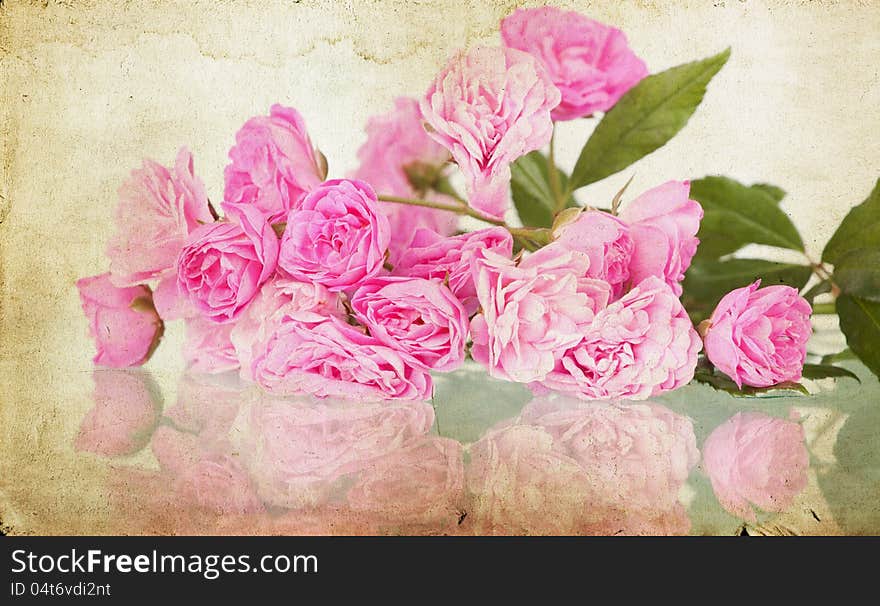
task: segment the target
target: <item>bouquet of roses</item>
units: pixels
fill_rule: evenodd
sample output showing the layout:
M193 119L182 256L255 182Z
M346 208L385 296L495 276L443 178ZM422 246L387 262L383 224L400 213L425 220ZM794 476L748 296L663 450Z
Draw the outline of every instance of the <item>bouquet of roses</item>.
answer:
M588 399L644 399L697 380L742 393L773 387L798 387L800 378L851 374L841 367L805 365L813 298L832 292L853 351L877 372L877 350L859 322L877 305L856 275L848 292L825 263L785 264L729 256L751 242L804 251L800 237L779 205L783 190L765 184L746 186L722 177L666 182L624 202L626 186L602 208L584 205L573 197L577 189L617 173L663 145L685 125L730 51L651 76L620 30L553 7L518 11L501 21L502 46L472 48L454 55L419 99L398 98L389 114L370 118L358 168L349 178L327 180L327 161L311 142L301 114L280 104L244 123L229 154L223 202L215 209L195 173L191 153L182 148L172 169L148 160L120 187L116 231L108 248L110 272L77 282L97 347L96 363L117 368L144 364L159 342L165 321L181 319L186 323L185 357L193 372L234 372L274 393L378 399L424 399L432 396L432 373L454 371L469 355L493 377L527 384L534 392L563 391ZM570 175L556 166L553 131L565 122L592 120L599 120ZM860 244L845 234L880 202L877 190L836 233L822 260L836 264ZM466 233L458 230L461 215L482 221L487 227ZM519 218L517 226L509 223L511 200ZM464 181L463 196L452 183Z

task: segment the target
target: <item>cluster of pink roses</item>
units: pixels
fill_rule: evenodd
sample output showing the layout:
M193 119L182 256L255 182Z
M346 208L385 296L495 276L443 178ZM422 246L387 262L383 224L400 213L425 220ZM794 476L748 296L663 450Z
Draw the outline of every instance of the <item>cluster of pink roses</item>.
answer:
M326 160L314 147L297 110L275 105L268 116L251 117L238 132L226 169L222 219L209 201L187 149L180 150L173 171L147 160L120 189L116 231L108 249L110 272L77 283L98 349L97 363L120 368L145 363L158 341L164 321L183 318L186 323L185 355L193 371L233 371L275 393L382 399L424 399L432 396L432 373L458 369L468 353L494 376L527 384L536 391L559 390L587 398L644 399L690 382L702 343L679 300L682 279L696 251L702 210L683 181L670 181L629 202L619 216L596 210L569 213L554 229L552 242L537 251L514 256L514 241L504 221L513 161L549 143L555 122L606 111L648 72L621 32L574 13L544 8L518 11L502 22L503 47L478 47L454 56L420 99L397 99L393 113L370 120L358 170L348 179L327 179ZM792 288L776 287L727 296L713 318L705 340L709 357L740 384L767 385L799 378L809 332L809 307ZM451 159L464 174L469 203L459 201L443 186ZM458 210L501 226L454 235ZM416 196L434 209L394 203Z

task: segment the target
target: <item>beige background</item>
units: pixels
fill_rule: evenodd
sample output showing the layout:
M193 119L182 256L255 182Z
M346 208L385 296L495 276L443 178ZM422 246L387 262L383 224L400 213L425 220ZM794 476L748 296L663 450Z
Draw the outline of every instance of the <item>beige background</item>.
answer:
M189 145L212 200L222 197L222 172L235 131L250 115L265 113L273 102L295 106L303 113L313 140L329 158L331 175L342 176L353 167L366 117L388 109L395 94L420 94L450 53L461 46L498 42L497 22L520 3L482 0L392 1L215 2L6 1L0 7L0 236L0 385L2 389L2 445L0 449L0 509L4 523L21 529L68 530L77 528L74 494L90 484L62 489L46 481L83 471L46 466L53 453L63 452L87 408L91 350L73 282L79 277L107 271L103 251L110 234L116 188L144 155L171 164L178 146ZM689 124L670 144L630 169L579 192L582 200L607 201L634 172L631 194L668 180L723 173L746 182L769 181L790 192L783 205L803 234L814 258L846 211L865 197L880 174L880 3L873 1L726 0L695 2L558 2L626 30L632 46L654 72L731 47L734 53ZM563 164L570 169L592 125L584 120L564 125L558 141ZM160 354L148 365L160 379L179 370L180 327L171 327ZM50 503L70 497L63 515Z

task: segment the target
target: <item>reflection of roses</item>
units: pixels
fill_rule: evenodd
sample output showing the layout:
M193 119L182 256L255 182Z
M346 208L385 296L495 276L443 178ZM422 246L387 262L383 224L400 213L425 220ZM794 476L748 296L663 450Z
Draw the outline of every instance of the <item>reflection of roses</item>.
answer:
M340 478L364 469L376 459L393 452L414 439L427 433L434 422L433 408L425 402L387 403L366 403L346 401L313 401L269 400L254 405L245 418L241 429L242 443L239 449L259 487L259 493L268 502L282 507L297 508L326 502Z
M356 482L347 495L347 501L354 510L384 514L395 524L441 523L446 527L454 528L458 521L462 506L464 483L463 455L461 443L455 440L432 436L426 436L370 462L360 473Z
M94 406L82 421L74 446L77 451L87 451L106 456L130 455L142 449L148 442L161 412L161 403L157 400L158 392L149 375L135 371L95 370L92 374L95 386L93 394Z
M691 422L658 405L613 405L559 398L535 400L525 407L520 418L491 430L470 448L471 464L467 469L468 487L473 497L474 530L478 533L507 534L679 534L688 532L690 523L678 498L678 493L699 457Z
M806 486L809 455L804 442L804 429L799 423L774 417L758 412L743 412L734 416L713 431L705 441L703 449L703 465L709 476L717 498L724 508L733 514L750 521L756 521L753 505L766 511L781 512L790 507L794 499Z

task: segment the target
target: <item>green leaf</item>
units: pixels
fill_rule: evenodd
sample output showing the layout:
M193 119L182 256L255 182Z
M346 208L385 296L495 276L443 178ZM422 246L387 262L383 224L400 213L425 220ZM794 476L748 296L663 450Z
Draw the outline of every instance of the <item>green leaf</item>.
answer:
M821 359L821 364L825 365L848 360L855 360L859 358L848 348L834 354L830 354L824 355Z
M723 375L715 373L707 369L698 369L694 376L694 380L698 382L710 385L717 390L726 392L736 397L765 397L775 391L796 391L806 395L810 395L807 389L799 383L791 382L785 382L775 385L767 387L753 387L745 385L740 388L730 379Z
M880 248L880 180L878 180L873 190L865 201L850 210L827 244L822 254L823 261L836 265L849 253L861 248L875 249Z
M837 299L836 305L839 318L840 328L846 337L848 346L874 374L880 377L880 303L875 302L844 294Z
M683 285L683 303L694 320L707 318L723 296L734 289L746 286L760 278L763 286L782 284L794 287L800 290L809 281L812 271L809 266L781 263L755 259L743 259L735 258L722 261L708 260L698 260L693 263L686 273Z
M796 228L787 215L778 207L778 200L768 193L765 186L747 186L729 178L718 176L710 176L691 182L690 196L702 205L704 213L698 236L701 242L697 253L700 258L716 258L734 252L747 244L753 243L803 251L803 242Z
M704 97L708 83L728 60L730 53L729 49L706 59L678 66L648 77L627 92L603 118L582 150L571 177L572 190L600 180L623 169L662 146L683 128Z
M823 280L813 286L802 295L812 306L816 297L823 294L826 294L832 291L832 283L828 280Z
M833 279L844 293L873 301L880 301L880 241L876 249L855 249L839 258L835 265Z
M540 151L535 151L521 157L511 165L511 189L513 200L523 225L527 227L550 227L553 222L556 199L549 183L548 160ZM565 173L557 168L560 179L560 186L563 192L567 190L568 179ZM566 202L566 207L576 206L574 200L570 195Z
M759 190L767 194L774 202L779 203L786 196L786 192L777 186L765 183L757 183L750 186L753 189Z
M854 379L859 382L861 382L858 376L854 373L844 368L825 364L805 364L803 368L802 377L809 379L820 379L834 377L846 377Z

